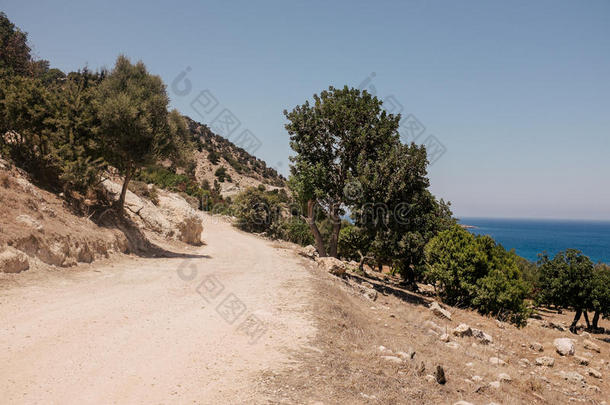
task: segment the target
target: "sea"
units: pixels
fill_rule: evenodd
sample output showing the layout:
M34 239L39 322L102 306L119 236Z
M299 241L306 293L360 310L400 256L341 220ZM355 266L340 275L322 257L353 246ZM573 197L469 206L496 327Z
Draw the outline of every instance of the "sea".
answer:
M594 262L600 262L610 264L610 221L556 220L479 218L460 218L461 225L473 226L467 230L475 234L490 235L507 250L515 249L517 254L531 261L537 261L539 254L545 252L551 257L561 251L571 248L580 250Z

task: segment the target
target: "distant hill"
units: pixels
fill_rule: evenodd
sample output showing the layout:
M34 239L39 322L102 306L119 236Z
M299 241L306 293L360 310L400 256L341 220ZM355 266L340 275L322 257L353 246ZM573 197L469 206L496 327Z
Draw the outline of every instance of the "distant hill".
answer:
M195 140L197 148L195 159L197 164L195 172L198 181L208 180L211 185L216 180L220 183L223 195L235 195L249 187L255 187L262 183L269 189L286 187L286 179L274 169L267 166L266 162L256 157L227 139L215 133L206 125L195 121L189 117L185 116L190 130Z

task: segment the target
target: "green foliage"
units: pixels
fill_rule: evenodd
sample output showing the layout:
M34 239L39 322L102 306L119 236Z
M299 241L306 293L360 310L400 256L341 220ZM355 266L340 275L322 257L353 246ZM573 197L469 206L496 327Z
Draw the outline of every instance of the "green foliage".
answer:
M537 286L539 293L537 300L537 304L552 305L562 308L587 309L591 304L591 291L593 275L593 264L589 258L583 255L579 250L569 249L564 252L558 253L552 260L546 255L541 255L539 261L539 280Z
M8 70L14 74L21 75L26 75L30 73L31 61L30 48L27 43L27 34L19 29L9 20L4 12L0 12L0 69L4 69Z
M281 204L277 195L272 193L262 191L253 187L247 189L236 197L232 207L233 214L237 217L238 221L237 223L238 227L246 231L260 233L269 231L276 228L281 218Z
M208 160L214 165L218 164L220 158L217 152L212 150L212 151L209 152L208 156Z
M400 116L389 115L381 108L382 102L367 92L345 86L342 90L330 87L319 95L315 94L313 105L307 101L290 112L283 111L289 123L285 126L290 136L290 144L296 155L291 158L291 185L299 203L308 206L307 215L312 216L312 205L321 208L333 222L329 252L330 256L336 256L338 239L341 226L340 217L343 213L343 205L349 202L344 192L346 186L350 180L357 177L359 164L374 161L385 151L384 145L397 143ZM313 222L310 222L319 252L323 249L323 243Z
M339 236L338 248L339 256L340 257L346 260L351 260L360 261L361 255L366 255L370 245L370 241L365 232L357 226L350 224L342 226Z
M425 277L435 283L440 297L448 304L475 308L481 313L494 315L521 325L525 322L529 314L525 301L529 288L516 263L516 254L507 251L487 236L475 236L458 226L441 232L429 242L425 249L426 263Z
M214 173L220 183L224 182L226 177L228 177L225 167L221 166Z
M606 318L610 317L610 266L603 264L599 264L595 266L593 275L590 299L591 309L601 314Z

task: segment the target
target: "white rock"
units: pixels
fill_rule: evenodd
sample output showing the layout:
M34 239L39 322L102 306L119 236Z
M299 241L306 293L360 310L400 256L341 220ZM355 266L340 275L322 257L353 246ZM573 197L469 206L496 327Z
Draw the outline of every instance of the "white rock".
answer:
M572 339L566 338L558 338L554 340L554 345L556 349L557 353L558 353L563 356L569 356L574 355L575 351L574 343L573 343Z
M20 251L12 247L8 247L0 253L0 272L9 273L19 273L29 269L29 260L27 255Z
M448 342L450 341L450 337L449 334L445 333L441 335L439 339L443 342Z
M553 367L553 366L555 362L554 358L546 356L542 356L544 357L540 357L536 358L536 362L535 360L536 365L542 366Z
M468 336L472 336L472 330L469 325L465 324L462 323L453 330L452 333L456 336L461 337Z
M400 358L395 356L381 356L381 358L389 362L391 362L397 364L402 364L403 362L404 361Z
M509 374L504 373L500 373L498 376L498 380L501 382L511 382L512 380L512 379Z
M489 386L496 389L500 388L500 382L498 381L494 381L489 383Z
M472 329L472 333L475 338L479 340L479 342L485 345L489 344L493 342L493 340L492 336L479 329Z
M471 403L463 400L461 400L457 402L452 405L475 405Z
M519 361L519 365L522 367L526 368L530 366L531 364L531 362L526 358L521 358Z
M455 350L460 348L460 345L456 342L450 342L446 343L446 346L450 348Z
M599 371L593 368L588 368L587 371L588 375L589 375L595 378L600 379L602 378L602 373Z
M490 357L489 360L490 364L495 365L503 366L506 365L506 362L503 360L497 357Z
M334 275L340 276L346 273L347 267L344 262L336 258L332 257L322 257L317 259L318 265L324 270Z
M590 350L592 350L598 353L600 353L600 348L597 344L590 340L586 339L583 342L584 348Z
M477 375L474 376L470 379L475 382L479 382L483 381L483 378Z
M396 353L399 357L405 360L411 360L415 358L416 352L413 350L411 349L406 352L402 351Z
M436 316L450 320L451 320L451 313L448 311L442 308L438 302L434 301L429 307L430 311L432 311Z
M570 372L560 371L559 376L568 381L572 383L581 383L584 381L584 377L580 374L576 372Z

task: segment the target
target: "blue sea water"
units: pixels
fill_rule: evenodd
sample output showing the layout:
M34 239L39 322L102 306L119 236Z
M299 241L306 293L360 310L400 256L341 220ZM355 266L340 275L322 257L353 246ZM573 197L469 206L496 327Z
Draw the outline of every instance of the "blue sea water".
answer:
M460 224L477 227L468 230L475 234L489 235L507 249L515 249L517 254L531 261L537 261L539 253L547 252L550 257L561 251L571 248L580 250L595 262L610 263L610 222L606 221L549 220L515 219L464 218L460 218Z

